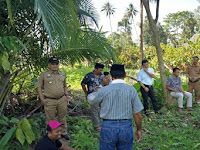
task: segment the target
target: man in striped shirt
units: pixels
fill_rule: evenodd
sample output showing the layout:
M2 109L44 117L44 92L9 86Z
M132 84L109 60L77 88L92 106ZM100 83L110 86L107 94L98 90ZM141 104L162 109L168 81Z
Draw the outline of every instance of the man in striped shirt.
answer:
M111 84L103 87L92 93L88 95L88 102L91 104L100 104L100 116L103 120L101 128L100 137L100 150L115 150L115 148L119 149L129 150L133 150L133 132L132 119L134 115L134 117L137 128L136 135L137 141L140 141L142 135L141 130L142 119L141 118L141 113L140 111L144 108L138 96L136 89L132 86L126 84L124 80L126 76L125 70L123 65L113 64L110 72L113 80Z

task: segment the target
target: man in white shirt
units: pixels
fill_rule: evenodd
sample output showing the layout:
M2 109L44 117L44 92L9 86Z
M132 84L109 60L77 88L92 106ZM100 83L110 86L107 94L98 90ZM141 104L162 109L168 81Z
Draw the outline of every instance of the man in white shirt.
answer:
M148 62L147 60L143 60L142 63L142 68L138 74L137 80L141 86L140 88L140 92L141 90L144 106L144 111L147 117L149 116L149 113L146 111L149 109L148 102L148 97L150 97L155 113L159 113L158 112L157 104L154 91L152 84L153 84L153 78L155 77L154 73L154 69L153 68L149 68Z

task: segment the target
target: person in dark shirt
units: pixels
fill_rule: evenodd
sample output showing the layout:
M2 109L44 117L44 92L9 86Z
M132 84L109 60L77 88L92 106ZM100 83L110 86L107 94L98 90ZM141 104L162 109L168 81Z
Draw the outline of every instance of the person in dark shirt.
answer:
M47 125L47 129L46 129L48 133L39 141L34 150L76 150L66 145L63 145L59 140L61 137L62 130L61 126L64 125L60 123L55 120L53 120Z
M94 71L87 74L86 74L81 83L82 88L85 94L86 99L87 101L87 98L88 94L92 93L96 88L100 86L104 78L104 74L103 76L102 72L104 68L104 65L99 63L97 63L96 62ZM91 105L90 110L92 120L94 127L97 131L100 131L100 125L99 110L99 106L97 105ZM87 84L87 89L86 87Z

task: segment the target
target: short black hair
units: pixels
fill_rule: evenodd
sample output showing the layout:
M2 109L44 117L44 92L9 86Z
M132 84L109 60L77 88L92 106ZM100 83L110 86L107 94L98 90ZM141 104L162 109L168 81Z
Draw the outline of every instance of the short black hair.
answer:
M102 68L103 70L104 66L104 65L100 63L96 63L95 65L95 69Z
M109 74L109 72L104 72L104 76L110 75Z
M118 79L116 78L121 78L125 77L125 71L110 71L110 72L112 76L112 77Z
M191 58L195 58L199 59L199 57L198 56L194 56Z
M179 68L175 67L174 69L173 67L173 72L176 72L176 70L181 70Z
M52 130L50 126L48 124L46 128L47 131L51 131Z
M142 66L144 63L148 63L148 60L144 59L143 61L142 59Z

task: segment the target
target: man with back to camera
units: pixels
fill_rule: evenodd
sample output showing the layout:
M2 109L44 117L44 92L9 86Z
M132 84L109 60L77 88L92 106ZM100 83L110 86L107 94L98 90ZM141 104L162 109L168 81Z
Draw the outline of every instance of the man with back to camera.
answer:
M55 119L57 112L58 117L58 121L64 124L62 127L63 131L63 137L65 137L68 141L69 137L66 133L67 133L67 125L66 120L67 110L68 100L70 99L66 83L66 78L65 74L59 71L59 62L58 58L54 57L51 57L48 64L49 70L41 73L36 86L37 88L38 94L41 102L44 107L45 112L46 116L46 123L50 122L50 121ZM44 86L44 95L43 97L42 89Z
M173 68L173 75L172 75L168 78L166 87L170 92L170 94L174 97L178 98L178 112L181 114L183 114L182 107L183 109L183 97L186 97L187 99L187 108L185 108L189 111L193 111L192 106L192 94L188 92L184 91L181 83L181 78L179 77L180 71L180 69L178 68Z
M85 76L81 83L83 91L84 91L86 97L86 101L87 99L88 94L92 93L96 88L100 86L103 80L104 76L102 73L104 66L104 65L100 63L96 63L95 66L95 67L94 71L87 74ZM90 105L91 109L90 107L91 118L92 116L92 121L94 126L97 131L100 131L101 128L100 127L99 109L99 106L97 105ZM86 87L87 84L87 89Z
M100 134L100 150L115 150L115 148L118 150L133 150L133 132L132 119L134 115L134 117L137 128L136 134L137 142L139 142L141 138L142 134L141 128L142 122L141 113L140 111L144 108L138 96L136 89L132 86L125 83L124 79L126 76L125 70L123 65L117 64L113 64L110 71L112 78L112 83L109 85L103 87L96 90L92 93L88 95L88 101L91 105L95 104L96 105L100 105L100 118L103 119Z
M200 80L200 65L199 67L198 62L199 58L196 56L193 57L192 65L189 65L186 70L186 75L189 79L188 86L188 92L192 93L194 89L195 96L194 107L196 107L198 103L199 97L200 83L199 78Z
M139 83L141 87L140 88L140 92L141 90L143 100L144 108L144 112L147 117L149 117L150 113L149 115L148 108L149 110L148 101L148 97L150 97L155 113L158 113L158 110L157 103L155 95L153 85L152 87L153 82L153 78L155 78L154 71L154 69L153 68L149 68L149 65L147 60L143 60L142 63L142 68L139 72L138 75L137 80Z
M61 137L62 130L61 126L65 124L60 123L55 120L52 120L52 121L48 123L46 130L47 130L47 134L39 141L34 150L76 150L66 145L62 144L59 140Z

